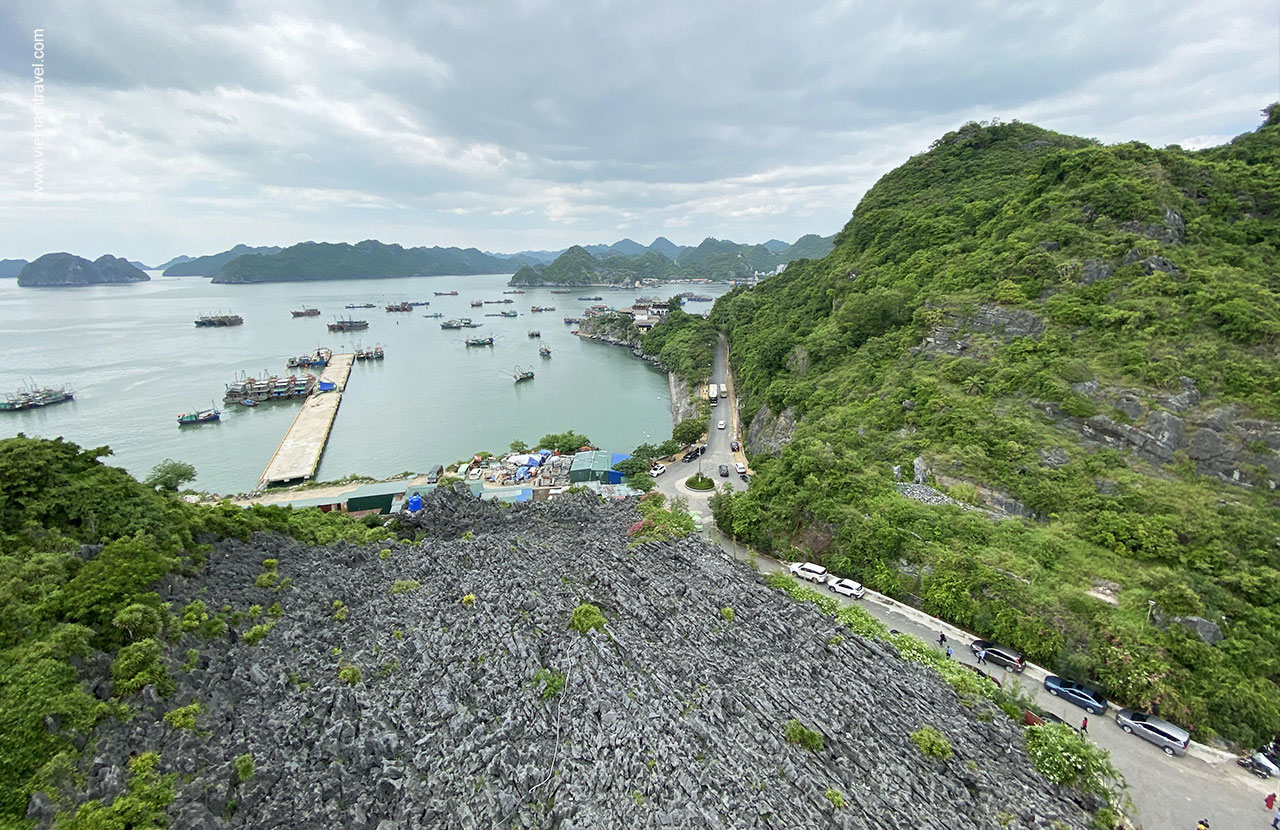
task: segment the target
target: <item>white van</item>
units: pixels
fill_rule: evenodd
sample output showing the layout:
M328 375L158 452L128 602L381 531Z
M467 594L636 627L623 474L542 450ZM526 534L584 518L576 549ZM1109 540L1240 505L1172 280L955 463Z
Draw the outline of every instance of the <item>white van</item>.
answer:
M799 562L790 564L789 569L791 575L820 584L826 582L828 574L827 569L820 565L804 562Z

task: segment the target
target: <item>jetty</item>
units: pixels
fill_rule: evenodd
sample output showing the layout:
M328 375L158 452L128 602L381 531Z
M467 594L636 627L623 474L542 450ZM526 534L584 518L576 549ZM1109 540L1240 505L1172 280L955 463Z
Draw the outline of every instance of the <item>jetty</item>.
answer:
M334 354L321 374L318 389L326 390L310 396L304 402L301 409L270 460L260 480L260 487L289 482L297 483L313 477L327 442L355 357L353 353Z

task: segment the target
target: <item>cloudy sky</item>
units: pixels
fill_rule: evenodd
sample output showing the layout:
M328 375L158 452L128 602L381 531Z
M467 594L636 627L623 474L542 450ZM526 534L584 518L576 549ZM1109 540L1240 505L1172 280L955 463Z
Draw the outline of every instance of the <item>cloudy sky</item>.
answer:
M1102 140L1207 146L1259 125L1259 109L1280 96L1280 25L1275 1L1036 0L1032 2L741 2L573 2L545 0L332 2L0 2L0 258L29 258L57 249L92 257L109 252L153 264L178 254L204 255L238 243L287 245L307 239L471 246L502 251L661 236L692 245L708 235L752 242L837 231L875 180L945 132L971 119L1017 119ZM33 188L33 32L43 29L43 194Z

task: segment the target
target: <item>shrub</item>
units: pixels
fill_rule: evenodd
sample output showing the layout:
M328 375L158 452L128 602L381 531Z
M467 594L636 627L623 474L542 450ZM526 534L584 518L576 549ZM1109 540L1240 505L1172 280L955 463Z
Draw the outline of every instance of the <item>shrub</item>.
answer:
M255 620L262 612L262 605L254 604L248 608L247 615L250 620Z
M409 593L420 589L421 584L418 580L410 579L398 580L394 581L390 588L390 593L395 594Z
M461 535L462 540L470 541L474 539L474 534L471 530L467 530Z
M719 611L723 619L727 622L732 623L735 617L733 609L730 607L726 606Z
M461 603L469 607L473 606L476 600L476 596L472 593L468 593L462 597Z
M1121 775L1112 763L1108 752L1085 738L1067 725L1058 723L1047 723L1029 727L1026 733L1027 750L1036 769L1050 782L1070 786L1106 797L1112 807L1118 806L1123 785Z
M180 668L185 672L190 672L195 668L199 660L200 652L194 648L189 648L186 655L186 659Z
M279 602L275 602L268 608L268 613L270 616L278 618L282 615L282 607Z
M824 746L824 741L821 733L806 727L799 721L793 718L786 723L783 730L784 738L790 743L798 745L814 753L820 752Z
M569 627L583 634L592 629L604 630L607 622L601 611L597 606L587 603L582 603L572 612Z
M256 766L255 759L252 753L245 753L235 758L233 762L233 766L235 770L238 783L244 783L250 780L254 775L256 771Z
M114 690L117 696L125 696L137 693L146 685L153 685L161 695L167 697L175 691L175 683L162 662L163 648L157 640L148 638L124 647L117 654L111 666L111 674Z
M532 679L535 685L542 684L542 697L548 700L553 699L563 693L567 680L568 674L544 667L535 672Z
M97 800L88 801L78 806L73 813L60 815L54 822L55 830L99 830L114 830L120 828L167 827L166 808L175 798L177 773L160 776L154 771L160 759L156 752L147 752L129 760L128 767L130 773L125 792L115 797L108 806Z
M175 729L194 731L197 717L205 710L203 706L199 701L195 701L186 706L176 708L165 713L162 719Z
M379 556L381 560L386 560L390 558L391 554L391 550L388 548L384 548L379 551Z
M141 603L133 603L120 610L111 621L113 626L124 631L130 641L146 638L153 638L159 633L162 623L160 612L154 607Z
M844 799L841 792L833 788L829 788L825 793L827 800L832 804L833 808L838 809L844 806Z
M713 489L715 485L714 481L709 477L699 472L688 478L685 483L690 489L701 491L707 491Z
M333 619L339 621L346 620L348 616L348 609L341 600L334 600L332 605L333 611Z
M259 624L252 627L243 634L241 638L244 643L251 646L256 645L270 633L276 623L274 621L269 623Z
M932 726L925 726L911 734L910 738L926 756L942 760L950 758L952 751L949 742L943 734Z
M353 665L347 665L338 669L338 679L345 682L352 687L362 681L362 673L360 667Z

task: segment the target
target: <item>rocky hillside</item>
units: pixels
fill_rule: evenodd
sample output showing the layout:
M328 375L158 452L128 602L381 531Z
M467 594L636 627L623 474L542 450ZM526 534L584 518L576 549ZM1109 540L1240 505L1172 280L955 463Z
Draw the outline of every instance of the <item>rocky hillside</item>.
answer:
M212 283L252 283L388 277L511 273L515 267L510 261L487 255L474 248L404 247L371 239L354 244L303 242L273 253L239 255L224 264L214 273ZM174 268L189 269L193 263L187 263Z
M67 253L49 253L24 266L18 276L18 285L26 287L69 286L146 281L150 279L144 272L130 264L127 260L109 255L104 255L92 261Z
M253 247L242 244L238 244L231 249L215 254L195 258L179 257L165 264L163 271L164 276L201 276L210 277L214 275L225 265L237 257L249 254L258 254L269 255L277 253L282 249L277 246L267 246Z
M0 278L16 278L20 273L23 267L27 265L28 261L21 259L4 259L0 261Z
M314 547L274 535L216 543L201 570L167 580L160 591L182 623L163 660L168 673L130 697L134 718L100 726L79 769L46 774L73 799L143 796L171 787L170 825L190 830L230 827L614 827L1085 828L1088 799L1048 785L1029 765L1020 729L984 700L964 700L934 672L898 659L891 645L854 636L840 624L761 582L752 570L698 539L628 545L628 529L638 517L630 503L603 504L586 495L506 508L438 491L420 516L403 520L400 542ZM928 757L911 735L934 726L951 745L949 758ZM33 796L27 815L46 827L57 806L44 791ZM93 688L100 697L123 693L103 677Z
M1108 146L1022 124L966 124L883 177L864 197L827 257L793 266L752 290L738 289L718 302L710 319L729 335L756 481L718 515L718 523L766 550L799 547L836 570L1012 646L1063 674L1094 682L1122 705L1149 706L1205 735L1255 745L1280 729L1280 430L1280 106L1272 106L1260 128L1223 147L1194 152L1130 143ZM993 511L1004 520L946 505L957 501ZM917 458L926 483L908 487Z

